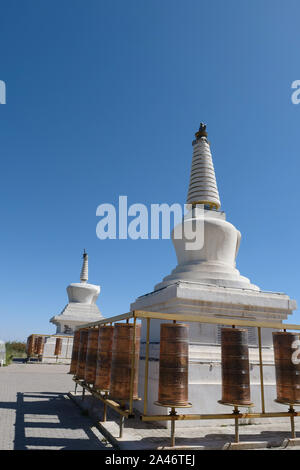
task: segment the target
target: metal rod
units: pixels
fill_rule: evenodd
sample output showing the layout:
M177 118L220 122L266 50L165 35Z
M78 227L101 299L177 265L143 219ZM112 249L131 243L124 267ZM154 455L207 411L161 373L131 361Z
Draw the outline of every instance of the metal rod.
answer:
M153 415L141 416L141 421L166 421L177 420L179 421L192 420L227 419L233 419L233 414L231 413L218 414L185 414L187 415L176 414L175 416L165 415ZM238 419L255 418L269 418L290 417L292 413L288 412L276 412L254 413L243 413L239 412ZM300 412L293 412L293 416L300 416Z
M291 405L289 409L289 412L292 413L290 417L291 429L291 435L292 439L295 439L296 437L295 427L294 414L294 409L292 405Z
M139 310L135 310L134 314L136 318L145 318L158 319L169 320L184 321L201 323L216 324L242 326L251 326L264 328L279 329L285 328L287 330L300 330L300 325L292 324L283 324L278 322L243 320L231 318L215 318L207 316L196 315L192 314L184 314L166 313L145 311Z
M107 418L107 401L106 401L108 397L108 393L106 391L103 398L103 422L106 422Z
M122 438L123 436L124 420L124 416L121 415L120 417L119 432L119 438Z
M85 387L83 387L82 390L82 400L84 400L85 396Z
M261 331L261 327L259 327L257 328L258 332L258 336L259 354L259 360L260 374L260 378L261 398L261 405L262 413L265 413L265 406L264 387L263 367L262 348Z
M235 443L238 443L239 441L239 420L238 416L235 416L235 420L234 418L235 424ZM233 413L234 415L238 415L239 414L239 410L237 406L235 406L234 409Z
M175 420L172 420L171 423L171 447L174 447L175 445ZM170 412L170 416L174 416L176 415L176 411L174 407L172 407Z
M145 361L145 371L144 376L145 374L144 381L144 415L148 414L147 413L148 390L148 383L149 363L149 349L150 329L150 320L148 317L147 322L146 342Z
M107 404L108 403L104 402L103 407L103 422L106 422L107 418Z
M75 378L72 379L77 383L77 384L86 389L94 396L99 399L103 402L107 404L107 406L113 409L118 413L126 417L128 417L129 413L129 410L125 410L123 404L120 404L108 398L105 398L105 395L101 395L100 391L97 391Z
M107 318L96 322L89 323L82 325L81 324L79 329L92 327L95 326L101 325L118 321L126 320L125 319L134 317L134 312L131 312L112 317Z
M133 338L132 349L131 368L130 387L130 391L129 408L129 412L132 413L133 409L133 391L134 387L135 367L135 351L136 331L136 317L134 317L133 330Z

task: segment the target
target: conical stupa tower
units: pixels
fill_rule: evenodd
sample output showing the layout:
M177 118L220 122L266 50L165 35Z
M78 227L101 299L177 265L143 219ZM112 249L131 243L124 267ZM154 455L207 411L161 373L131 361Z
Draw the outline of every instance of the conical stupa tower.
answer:
M214 208L218 210L221 206L212 157L209 143L207 139L206 125L202 123L200 125L199 131L195 134L196 140L193 141L193 154L191 171L189 187L187 199L187 204L193 204L191 205L202 204L210 208Z
M53 317L49 320L57 326L57 334L73 334L76 327L82 324L100 320L102 316L96 303L98 297L100 293L100 286L91 284L88 283L88 255L84 249L83 258L83 262L80 277L80 283L72 283L67 287L67 291L69 302L63 310L60 315Z
M202 284L253 290L260 290L257 286L250 283L249 279L241 275L236 268L236 259L240 245L241 233L231 223L227 221L225 213L219 210L221 205L210 146L207 137L206 125L201 122L199 130L195 134L196 139L192 142L193 148L193 153L187 201L188 207L192 208L185 217L182 223L175 227L172 234L172 239L176 252L178 264L176 268L158 284L154 288L158 290L179 281L197 282ZM192 226L197 227L196 232L199 244L192 246L185 234L192 232ZM184 234L182 238L175 235L176 231ZM197 214L193 208L198 208Z
M80 277L80 281L83 283L86 283L88 280L88 254L87 254L84 249L83 258L83 263Z

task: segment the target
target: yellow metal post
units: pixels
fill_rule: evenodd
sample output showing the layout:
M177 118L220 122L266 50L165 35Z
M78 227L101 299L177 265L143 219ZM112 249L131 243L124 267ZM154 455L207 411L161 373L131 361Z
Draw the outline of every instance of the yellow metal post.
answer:
M295 411L292 405L291 405L289 409L289 412L292 413L290 417L291 429L291 433L292 439L295 439L296 437L295 427L294 416L294 411Z
M148 391L148 383L149 363L149 349L150 329L150 320L148 317L147 322L146 342L145 360L145 364L144 391L144 415L148 414L147 413L147 409Z
M236 415L235 418L235 443L238 443L239 441L239 410L237 406L235 406L234 409L233 414Z
M174 447L175 445L175 420L172 420L171 423L171 447ZM176 414L176 409L173 407L172 407L169 415L171 416L175 416Z
M136 317L134 317L133 330L133 338L132 351L131 370L130 390L129 413L132 414L133 408L133 390L134 386L135 366L136 368L135 359L135 351L136 331Z
M262 413L265 413L265 406L264 387L263 367L262 348L261 331L261 327L259 327L257 328L258 332L258 336L259 354L260 376L261 397L261 405Z

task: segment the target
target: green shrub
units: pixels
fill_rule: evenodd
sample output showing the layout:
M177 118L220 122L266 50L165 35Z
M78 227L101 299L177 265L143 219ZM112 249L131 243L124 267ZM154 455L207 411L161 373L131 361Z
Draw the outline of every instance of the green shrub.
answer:
M26 357L26 343L15 341L10 341L5 343L6 349L6 365L10 364L12 361L14 357Z

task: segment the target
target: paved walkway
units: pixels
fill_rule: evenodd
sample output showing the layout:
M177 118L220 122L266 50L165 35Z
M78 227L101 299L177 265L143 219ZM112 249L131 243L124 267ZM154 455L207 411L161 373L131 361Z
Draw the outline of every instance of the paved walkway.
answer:
M82 413L66 395L69 390L74 389L74 384L70 375L68 374L69 366L61 365L31 364L13 364L7 367L0 368L0 450L46 449L51 450L61 449L66 450L102 450L112 448L106 446L105 440L89 418Z
M107 421L99 423L103 433L109 438L115 449L124 450L158 450L170 448L170 429L159 427L158 423L144 422L140 420L138 415L132 419L125 420L123 438L119 438L119 416L108 407L107 414ZM240 438L240 449L245 448L258 449L263 448L273 450L300 450L298 439L286 447L288 441L291 437L291 429L289 417L279 420L275 418L269 423L245 425L239 426ZM176 446L181 449L186 448L191 449L216 450L227 449L234 442L235 432L234 426L231 420L226 422L221 426L216 426L212 423L209 427L201 426L201 421L194 421L192 426L187 428L180 427L179 422L176 428ZM72 392L72 397L84 410L88 410L95 420L101 420L103 415L103 405L101 401L95 399L87 392L83 402L81 398L81 386L76 395ZM295 422L295 428L297 432L297 438L300 438L300 417L296 417Z
M70 366L60 365L34 364L13 364L7 367L0 368L0 450L46 449L51 450L112 450L111 446L105 439L84 411L80 410L67 395L70 390L74 390L74 383L68 372ZM107 435L113 436L114 448L127 450L167 448L170 444L169 430L141 422L138 418L126 420L123 438L119 439L119 417L108 409L108 421L103 424L103 432ZM178 428L176 432L176 443L180 446L193 446L198 449L205 448L222 448L226 442L232 442L234 435L234 429L232 425L208 428L200 427L195 423L194 428L184 429ZM283 440L290 437L290 427L289 420L285 423L280 423L275 420L272 424L246 426L240 426L241 440L248 441L265 442L274 449L282 449ZM79 400L79 404L87 410L92 411L95 418L101 419L102 413L102 403L98 400L94 401L89 395L84 401ZM296 428L299 437L300 425L300 418L296 419ZM287 450L300 449L298 445Z

